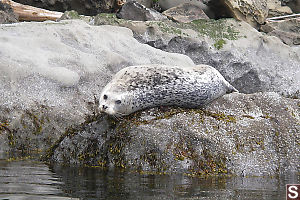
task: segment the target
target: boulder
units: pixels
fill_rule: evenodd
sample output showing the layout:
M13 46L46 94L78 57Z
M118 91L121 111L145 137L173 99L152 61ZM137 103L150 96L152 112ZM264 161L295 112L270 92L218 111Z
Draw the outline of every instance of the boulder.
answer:
M126 3L125 3L119 11L116 16L119 18L128 20L141 21L160 21L168 18L165 17L165 16L153 9L145 7L145 6L135 1L130 1Z
M186 66L194 65L191 59L184 55L168 53L140 43L133 38L132 31L126 28L111 26L91 26L82 21L75 20L71 21L35 23L19 23L12 25L1 25L0 34L1 47L0 54L0 151L18 150L23 151L37 150L41 152L50 146L70 127L81 123L97 114L98 95L114 73L127 66L156 63L160 64Z
M14 23L18 22L18 17L14 12L10 5L0 2L0 24L13 23Z
M293 19L289 19L277 21L267 21L265 25L261 26L260 30L270 35L275 36L281 39L283 43L284 43L291 46L296 45L300 45L300 18L298 18Z
M170 8L162 13L170 19L177 22L184 23L192 22L193 20L204 19L208 19L208 17L201 8L200 6L195 5L188 3L185 3L181 4L176 7Z
M258 93L249 95L237 93L233 93L219 98L203 109L193 109L167 108L161 109L155 108L134 114L119 121L115 121L107 116L99 116L98 120L87 124L76 131L65 135L55 147L50 150L46 158L54 162L105 167L119 167L151 173L162 173L179 172L193 175L216 174L232 174L242 176L270 176L299 171L300 165L300 148L299 144L300 134L300 108L300 100L295 100L284 98L274 93Z
M208 7L202 2L204 1L196 0L160 0L158 1L160 5L160 7L164 10L166 10L171 8L176 7L181 4L184 3L188 3L199 6L200 7L203 9L204 9Z
M268 18L277 16L281 16L286 15L293 14L293 12L290 7L286 6L282 6L281 3L281 1L277 0L268 0L267 3L268 8L269 10L268 14Z
M231 11L231 14L235 19L245 21L250 24L254 27L258 27L260 25L264 23L268 15L268 11L267 0L224 0L224 2L228 7Z
M216 13L212 10L201 0L159 0L158 3L160 8L164 11L165 11L172 8L179 6L181 4L186 4L193 5L197 6L194 8L198 7L207 15L211 18L214 18L215 16ZM182 8L180 8L180 13L182 13L181 15L185 15L182 12ZM209 2L207 1L206 1L207 3ZM190 8L192 7L190 6L189 6ZM218 15L218 14L216 15L217 17ZM211 2L213 1L208 1Z
M282 4L285 5L286 5L291 8L294 13L300 13L300 0L281 0Z

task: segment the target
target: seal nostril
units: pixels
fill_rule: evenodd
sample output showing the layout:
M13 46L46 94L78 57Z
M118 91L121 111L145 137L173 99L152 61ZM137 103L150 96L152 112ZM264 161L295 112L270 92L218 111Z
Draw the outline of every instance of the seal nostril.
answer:
M104 110L108 108L107 106L103 105L102 107Z

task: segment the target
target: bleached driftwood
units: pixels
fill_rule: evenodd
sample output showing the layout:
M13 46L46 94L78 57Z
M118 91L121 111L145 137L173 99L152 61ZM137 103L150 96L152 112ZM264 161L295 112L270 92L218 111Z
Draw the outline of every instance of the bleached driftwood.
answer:
M21 4L10 0L2 0L2 3L4 3L8 4L12 7L14 11L19 17L19 21L41 21L52 20L54 21L60 18L63 14L62 12L50 11L48 10L35 7Z
M275 17L265 19L268 21L271 21L284 20L288 18L300 18L300 13L298 14L287 15Z

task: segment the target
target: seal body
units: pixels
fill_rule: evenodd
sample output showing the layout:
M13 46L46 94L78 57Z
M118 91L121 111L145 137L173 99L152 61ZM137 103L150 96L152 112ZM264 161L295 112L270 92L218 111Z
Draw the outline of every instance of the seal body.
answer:
M198 65L190 67L186 67L159 65L143 65L141 66L132 66L120 70L104 88L101 93L99 102L101 111L114 116L122 116L130 114L136 111L151 107L162 106L178 106L186 108L196 108L204 105L225 94L237 91L233 86L231 86L217 70L207 65Z

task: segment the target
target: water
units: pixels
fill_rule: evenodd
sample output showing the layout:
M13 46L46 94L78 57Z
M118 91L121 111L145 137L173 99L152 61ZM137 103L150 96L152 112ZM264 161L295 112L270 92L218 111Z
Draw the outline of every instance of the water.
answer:
M190 177L178 174L168 175L144 175L133 172L123 172L119 170L112 170L108 171L97 168L70 167L64 166L48 166L42 163L30 161L15 161L9 162L4 160L0 160L0 200L21 200L50 199L122 199L126 200L137 199L149 200L176 199L189 199L214 200L218 199L223 200L229 199L248 200L285 200L285 183L300 183L300 175L292 174L278 178L257 177L251 178L231 177L218 177L202 178Z

